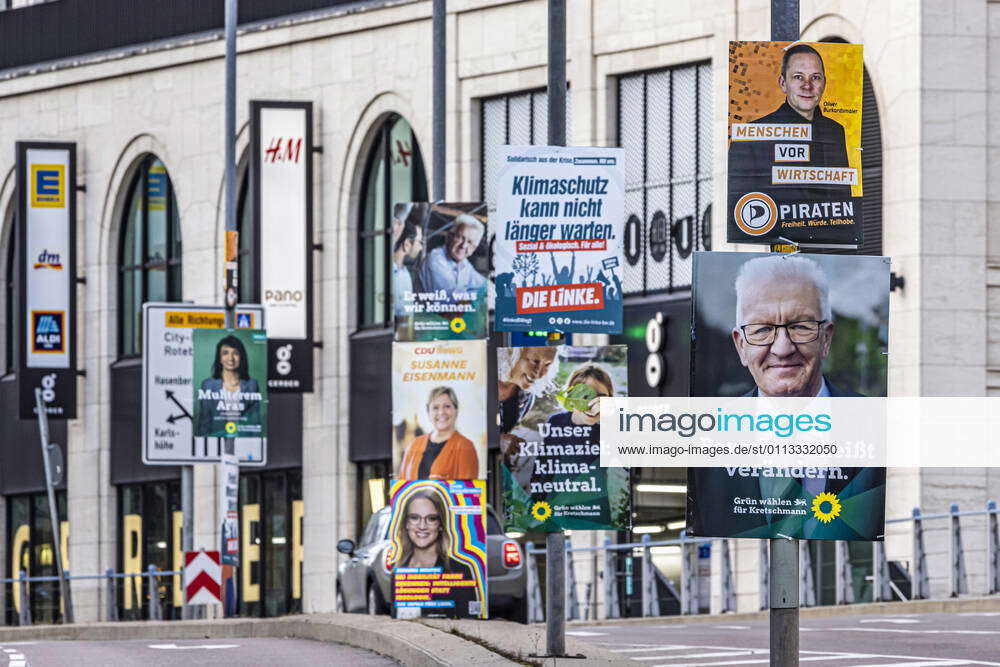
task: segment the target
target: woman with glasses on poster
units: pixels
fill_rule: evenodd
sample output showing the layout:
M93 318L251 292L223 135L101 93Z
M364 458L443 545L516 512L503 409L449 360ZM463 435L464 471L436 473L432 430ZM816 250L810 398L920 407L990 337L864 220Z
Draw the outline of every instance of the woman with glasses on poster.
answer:
M452 387L440 386L430 390L426 406L432 428L432 432L417 437L408 445L403 455L397 477L402 480L427 479L456 480L479 479L479 462L475 447L471 440L456 431L459 404L457 396Z
M438 492L421 490L411 495L400 510L402 514L397 523L395 542L399 547L399 555L393 566L394 608L419 607L422 616L437 616L458 617L479 616L481 603L471 567L451 556L453 546L446 525L450 518L448 507ZM419 593L416 589L406 592L405 580L396 580L401 568L439 568L440 579L429 581L428 576L435 573L423 571L417 587L426 590L426 581L441 582L437 587L443 589L445 581L452 585L448 593ZM421 602L434 603L453 602L453 606L420 605ZM442 576L460 574L460 578ZM411 604L402 605L404 601Z

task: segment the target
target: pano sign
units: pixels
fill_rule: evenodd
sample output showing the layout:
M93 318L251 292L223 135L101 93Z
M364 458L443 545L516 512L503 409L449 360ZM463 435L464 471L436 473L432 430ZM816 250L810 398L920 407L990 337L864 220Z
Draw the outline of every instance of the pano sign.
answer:
M174 303L145 303L143 307L142 450L142 461L148 465L176 465L219 461L223 437L193 438L193 390L194 331L198 329L223 329L225 313L223 306L202 306ZM264 465L266 461L266 438L236 437L236 454L241 465ZM237 328L245 329L263 328L263 308L259 305L240 304L235 317Z
M255 237L252 242L256 248L258 287L269 325L267 390L276 393L312 392L313 376L312 327L312 174L312 102L251 101L251 181Z

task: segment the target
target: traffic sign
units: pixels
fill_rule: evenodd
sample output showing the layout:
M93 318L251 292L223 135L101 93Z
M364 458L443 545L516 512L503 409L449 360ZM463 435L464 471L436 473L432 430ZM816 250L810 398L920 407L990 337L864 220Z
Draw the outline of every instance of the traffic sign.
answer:
M220 560L220 555L218 551L208 551L202 550L185 552L184 582L187 605L202 604L221 604L221 586L222 572Z
M142 393L142 461L148 465L177 465L216 462L220 459L223 438L193 438L193 330L204 328L224 328L225 309L221 306L202 306L174 303L145 303L143 307L143 370ZM266 461L266 438L235 438L235 452L241 465L264 465ZM259 305L240 305L236 312L236 324L247 324L249 328L264 329L263 308Z

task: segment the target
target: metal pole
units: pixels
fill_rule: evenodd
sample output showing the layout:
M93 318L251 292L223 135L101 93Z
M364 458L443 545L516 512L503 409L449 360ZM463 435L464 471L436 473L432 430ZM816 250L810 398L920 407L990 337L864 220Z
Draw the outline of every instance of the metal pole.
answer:
M798 664L799 622L799 607L798 578L799 558L797 541L789 539L772 539L770 562L770 665L785 667ZM797 41L799 37L799 0L771 0L771 41Z
M225 11L225 36L226 40L225 57L225 182L226 193L225 228L228 235L237 233L236 212L236 37L238 17L238 0L226 0ZM235 265L232 271L226 271L234 277L226 279L225 318L225 328L232 328L234 324L234 314L238 299L238 292L236 288ZM235 453L235 439L231 437L223 438L223 453L230 454ZM228 599L224 608L232 607ZM235 579L235 565L232 570Z
M194 502L193 479L194 465L181 466L181 507L183 518L181 541L181 548L183 552L193 551L193 512ZM182 610L182 619L190 619L194 618L192 606L183 603Z
M35 388L36 405L40 434L40 441L43 459L49 511L52 534L55 563L59 580L60 597L63 602L64 612L64 623L74 624L74 616L68 582L63 566L63 560L61 552L61 543L60 526L50 459L49 454L49 434L47 414L41 388Z
M433 201L444 201L446 188L446 55L447 50L446 39L446 0L433 0L433 107Z
M548 145L564 146L566 142L566 15L565 0L548 0ZM565 656L565 537L562 532L546 534L546 653L550 656Z

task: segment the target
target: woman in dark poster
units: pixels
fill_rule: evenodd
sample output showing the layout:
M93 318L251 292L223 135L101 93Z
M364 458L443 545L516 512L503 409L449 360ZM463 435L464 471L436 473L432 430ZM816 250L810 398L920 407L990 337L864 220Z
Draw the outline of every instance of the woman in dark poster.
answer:
M226 423L235 421L242 431L247 426L260 424L260 410L261 396L257 380L250 377L248 357L243 341L233 335L228 335L217 343L210 377L203 380L198 393L199 402L197 434L225 436L234 434L225 432Z

